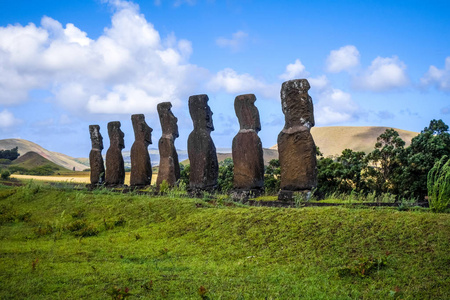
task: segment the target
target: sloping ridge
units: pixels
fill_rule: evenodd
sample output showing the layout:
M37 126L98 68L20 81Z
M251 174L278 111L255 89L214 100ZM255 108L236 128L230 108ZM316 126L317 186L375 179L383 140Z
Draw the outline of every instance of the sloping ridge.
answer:
M60 169L64 169L64 168L45 158L36 152L30 151L20 156L15 160L12 163L12 165L23 167L27 169L30 169L43 166L45 165L49 165L54 168Z
M365 152L366 154L374 150L375 143L377 142L377 137L387 130L393 127L371 126L332 126L330 127L313 127L311 130L312 135L316 145L325 156L323 157L340 155L344 149L348 149ZM418 135L420 133L399 129L393 128L406 143L405 147L410 145L412 138ZM269 149L277 150L277 145L275 145Z
M89 167L78 162L73 158L64 154L59 153L50 151L45 149L39 145L27 140L21 139L4 139L0 141L0 150L8 150L13 148L18 147L18 151L21 156L31 151L36 153L48 160L64 168L71 170L75 167L75 171L81 171Z

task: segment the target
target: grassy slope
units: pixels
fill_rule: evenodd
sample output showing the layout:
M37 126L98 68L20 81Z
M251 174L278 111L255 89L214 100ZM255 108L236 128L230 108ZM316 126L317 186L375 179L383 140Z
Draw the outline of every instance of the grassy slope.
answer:
M200 299L198 292L199 286L204 286L210 299L351 299L386 299L401 296L405 299L450 299L449 271L450 257L450 215L421 212L401 212L390 209L315 208L289 209L213 206L200 200L113 194L102 192L66 191L33 187L14 190L0 188L0 206L3 223L0 227L0 299L35 299L51 298L72 299L86 298L93 299L107 298L109 290L114 287L128 287L135 296L154 299ZM391 252L387 266L364 277L355 275L339 276L339 270L359 258L371 256L384 257L387 250ZM66 228L81 220L100 230L97 236L81 238Z
M64 171L68 171L68 170L54 163L43 157L39 154L35 152L31 151L20 156L10 164L12 165L22 167L26 169L30 169L46 165L49 165L57 170Z

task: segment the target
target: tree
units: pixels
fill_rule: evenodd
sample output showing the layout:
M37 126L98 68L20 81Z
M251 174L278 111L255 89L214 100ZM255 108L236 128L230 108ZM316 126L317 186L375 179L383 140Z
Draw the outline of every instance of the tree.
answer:
M448 132L448 126L441 120L431 120L429 126L424 128L424 130L417 136L412 139L411 144L406 150L405 155L405 165L402 174L402 184L400 188L401 196L423 199L427 194L427 175L437 161L445 155L450 156L450 135Z
M368 154L367 158L373 167L371 174L375 176L376 188L377 193L388 193L398 194L399 190L399 186L401 183L401 177L405 151L404 147L405 143L400 137L397 131L391 128L382 133L377 139L374 150Z
M226 158L225 160L219 163L218 185L218 187L221 192L226 192L233 188L234 166L233 162L231 158Z
M325 195L335 193L349 193L352 191L363 192L367 192L368 187L364 173L368 167L364 152L357 152L350 149L345 149L340 156L334 159L330 158L322 158L318 160L318 193L321 195Z
M5 159L14 160L20 156L20 154L18 152L18 147L15 147L15 148L8 150L0 150L0 159Z
M278 159L272 159L269 163L265 168L264 182L264 186L266 193L271 194L275 194L279 191L280 187L281 180L280 177L281 172L280 163Z
M190 166L191 165L184 165L180 163L179 165L180 167L180 177L178 181L183 183L185 186L189 186Z

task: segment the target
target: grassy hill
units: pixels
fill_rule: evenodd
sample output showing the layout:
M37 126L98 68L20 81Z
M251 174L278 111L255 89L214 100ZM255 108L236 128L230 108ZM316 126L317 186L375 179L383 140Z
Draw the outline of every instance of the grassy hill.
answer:
M339 155L347 148L357 151L362 151L367 154L373 150L378 136L391 127L386 127L364 126L359 127L347 126L334 126L330 127L314 127L311 129L311 133L317 146L318 146L325 157L335 155ZM419 134L419 133L394 128L405 142L406 146L410 145L412 138ZM270 148L273 149L277 149L277 145Z
M38 154L52 162L66 169L72 170L75 166L75 171L81 171L89 167L77 161L73 158L64 154L47 150L35 143L26 140L20 139L4 139L0 141L0 149L4 150L8 150L17 147L20 154L23 155L28 152L32 151Z
M55 170L62 170L66 171L68 170L64 168L43 157L39 154L35 152L31 151L30 151L18 157L16 160L12 161L11 166L15 166L20 167L27 169L30 169L47 165L51 167Z
M410 299L450 299L450 253L450 214L433 214L425 210L411 211L398 211L394 209L371 209L336 207L320 208L270 208L235 205L222 198L212 201L184 198L174 193L169 197L149 197L145 195L117 194L102 190L90 192L67 189L62 190L30 184L24 187L9 189L0 187L0 299L81 299L119 299L118 294L123 293L133 294L130 299Z

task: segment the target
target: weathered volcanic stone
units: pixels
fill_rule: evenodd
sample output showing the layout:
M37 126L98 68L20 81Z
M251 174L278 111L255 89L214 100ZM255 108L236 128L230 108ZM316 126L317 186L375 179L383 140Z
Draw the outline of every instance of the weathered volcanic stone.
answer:
M234 166L234 178L233 185L234 189L242 189L246 190L255 189L263 189L264 185L264 165L262 144L260 139L257 134L261 128L259 114L258 110L254 104L256 98L254 94L236 96L234 104L235 109L240 125L240 130L233 140L232 145L232 154Z
M124 133L120 130L121 123L118 121L108 122L108 133L110 141L110 146L106 154L106 176L105 181L106 185L110 186L123 185L125 177L124 162L123 157L121 151L125 147L124 142Z
M158 188L165 179L169 186L174 186L180 177L180 169L177 152L174 143L176 138L179 136L177 123L177 119L173 114L171 110L172 106L170 102L162 102L157 105L158 112L162 129L162 136L159 141L159 145L160 161L158 175L156 184Z
M190 162L190 187L191 191L195 192L203 190L212 190L217 186L218 170L218 163L216 149L210 134L214 129L211 110L207 103L209 99L207 95L196 95L189 97L189 110L193 123L194 129L189 136L188 141L188 154Z
M281 190L290 191L299 191L310 190L317 186L316 147L309 129L314 125L314 120L312 98L307 94L310 86L306 79L286 81L282 84L281 93L282 110L285 115L285 126L278 136L278 148L281 171Z
M149 127L145 121L145 116L142 114L135 114L131 116L131 118L135 137L135 141L131 147L130 156L131 162L130 185L133 186L145 186L151 184L152 172L151 163L148 148L149 145L152 144L151 138L152 128Z
M103 149L103 139L100 133L100 125L89 125L89 129L92 146L89 156L90 168L90 181L92 185L101 184L105 183L105 169L103 160L101 152Z

